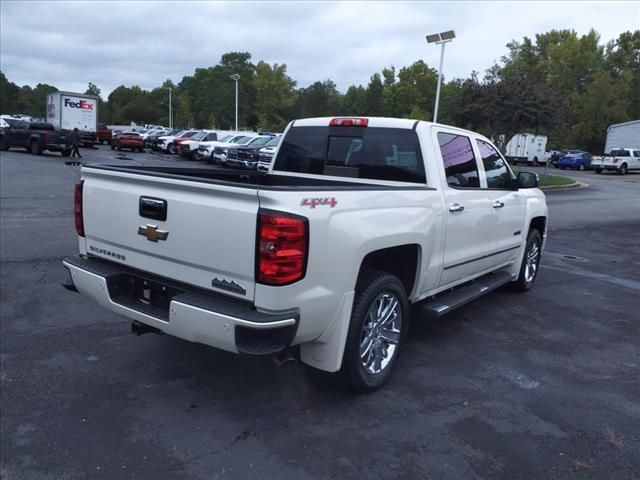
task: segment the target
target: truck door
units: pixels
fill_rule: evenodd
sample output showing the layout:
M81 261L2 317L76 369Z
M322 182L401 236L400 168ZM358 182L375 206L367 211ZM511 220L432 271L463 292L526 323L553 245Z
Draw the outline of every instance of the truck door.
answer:
M443 269L439 286L444 286L481 273L492 264L485 258L490 246L490 231L492 212L488 190L481 188L478 164L472 147L471 138L454 130L440 129L436 134L444 169L443 191L446 203L446 228L443 257Z
M525 216L526 200L523 194L517 190L512 190L513 175L506 162L493 145L482 139L475 140L479 156L482 160L482 171L490 199L492 214L490 225L491 248L486 252L491 255L492 265L497 266L509 262L521 254L522 239L527 235L526 227L523 223Z

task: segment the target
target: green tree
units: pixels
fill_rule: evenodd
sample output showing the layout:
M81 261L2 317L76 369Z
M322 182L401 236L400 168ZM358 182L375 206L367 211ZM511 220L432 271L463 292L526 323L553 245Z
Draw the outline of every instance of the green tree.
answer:
M258 121L258 127L262 130L269 130L282 131L288 123L294 100L293 93L295 86L295 82L287 75L286 64L277 65L279 64L270 65L261 61L256 66L254 79L255 99L255 110Z

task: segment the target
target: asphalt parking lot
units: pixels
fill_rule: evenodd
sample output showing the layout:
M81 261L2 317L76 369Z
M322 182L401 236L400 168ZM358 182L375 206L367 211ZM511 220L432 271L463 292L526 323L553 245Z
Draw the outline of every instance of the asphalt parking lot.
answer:
M128 321L59 286L66 275L60 259L77 251L72 213L73 189L80 169L56 154L35 156L16 150L0 154L1 208L0 333L1 477L5 479L332 479L359 478L444 479L640 479L640 174L624 176L563 172L589 183L591 188L549 193L550 223L549 238L536 286L527 295L501 289L437 321L426 321L414 313L412 331L392 381L382 390L363 396L347 395L331 377L310 374L301 364L289 363L279 368L268 360L243 358L167 336L131 336ZM82 162L175 164L175 157L145 153L117 155L105 146L83 152Z

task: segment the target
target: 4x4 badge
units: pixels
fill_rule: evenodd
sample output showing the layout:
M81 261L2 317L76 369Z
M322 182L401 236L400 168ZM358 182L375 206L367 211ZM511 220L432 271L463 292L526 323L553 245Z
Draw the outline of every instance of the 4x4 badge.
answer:
M140 226L138 228L138 234L146 237L149 241L158 242L158 240L166 240L168 236L169 232L167 231L158 230L158 226L146 224L146 227Z

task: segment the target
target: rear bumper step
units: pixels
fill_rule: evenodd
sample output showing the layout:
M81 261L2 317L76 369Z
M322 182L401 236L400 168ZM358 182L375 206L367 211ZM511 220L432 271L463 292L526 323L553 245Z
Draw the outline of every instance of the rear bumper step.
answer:
M93 258L67 257L62 262L71 274L71 283L64 286L68 289L74 288L79 292L94 299L105 307L149 328L148 330L138 325L132 331L139 334L157 330L193 342L201 343L230 352L254 355L273 355L285 350L293 341L299 321L299 314L290 312L269 314L258 311L249 303L227 298L218 294L204 291L188 285L152 275L115 263Z

